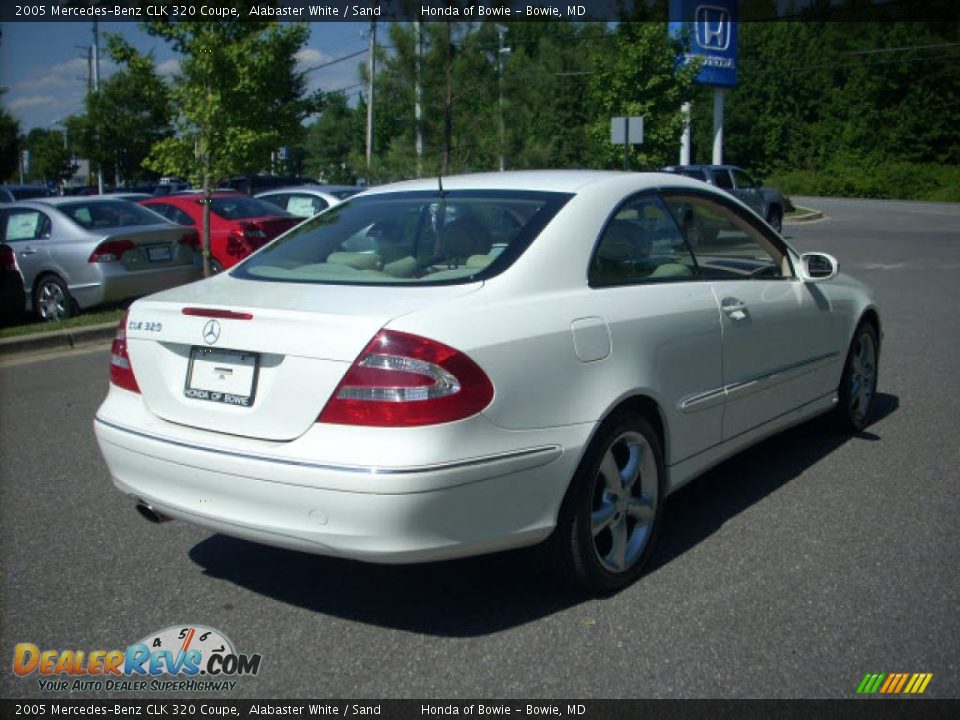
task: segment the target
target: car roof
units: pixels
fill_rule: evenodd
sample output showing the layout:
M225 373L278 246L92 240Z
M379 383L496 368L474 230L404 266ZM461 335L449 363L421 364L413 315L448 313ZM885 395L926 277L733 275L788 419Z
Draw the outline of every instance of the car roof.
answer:
M519 190L576 193L589 186L604 183L619 185L626 179L633 180L638 192L644 189L655 189L665 184L672 187L683 186L700 189L703 184L681 176L660 172L650 172L632 173L620 171L586 170L534 170L523 171L494 172L444 176L441 180L444 190L467 190L472 189L495 190ZM394 183L370 188L364 191L365 198L388 192L436 190L438 186L438 177L433 177Z
M341 185L330 185L310 184L308 185L300 185L272 188L256 193L255 197L260 196L293 192L312 192L324 194L330 194L336 192L351 191L360 192L367 189L361 186Z
M203 196L203 190L191 190L171 193L167 195L155 196L151 196L142 202L152 202L156 201L163 202L168 202L172 200L189 200ZM215 199L223 197L251 197L245 193L235 190L215 190L211 192L211 197Z
M130 202L120 197L104 194L106 195L95 195L59 196L32 198L28 200L19 201L19 203L40 203L52 206L56 206L74 203L109 202Z

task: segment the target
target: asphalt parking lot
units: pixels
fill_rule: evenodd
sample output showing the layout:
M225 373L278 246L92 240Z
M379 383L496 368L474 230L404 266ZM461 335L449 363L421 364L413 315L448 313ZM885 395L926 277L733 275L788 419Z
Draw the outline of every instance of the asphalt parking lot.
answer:
M0 369L0 531L3 587L0 597L0 695L5 698L53 697L38 687L37 675L21 680L10 671L14 645L27 641L48 649L116 649L172 625L197 623L223 630L241 652L262 654L261 672L220 697L326 698L527 697L603 698L796 697L852 698L865 672L933 672L926 696L960 698L960 410L960 205L793 198L826 214L825 220L784 227L797 249L826 251L878 292L884 323L877 421L857 437L841 438L816 421L784 433L727 462L672 497L653 565L641 582L610 598L590 599L556 586L528 551L432 565L380 567L278 550L205 532L181 523L150 525L113 489L93 438L92 417L107 388L108 350L67 354ZM117 696L103 691L73 697Z

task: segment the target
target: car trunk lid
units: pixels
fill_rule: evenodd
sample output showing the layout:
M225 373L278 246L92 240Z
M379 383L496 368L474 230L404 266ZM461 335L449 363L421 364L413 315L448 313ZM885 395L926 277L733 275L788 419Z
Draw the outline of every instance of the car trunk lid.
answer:
M295 439L311 427L352 362L380 329L393 319L434 303L443 303L477 290L481 284L424 288L362 287L243 281L225 275L153 296L132 305L127 321L128 352L145 403L152 412L165 420L212 431L279 441Z

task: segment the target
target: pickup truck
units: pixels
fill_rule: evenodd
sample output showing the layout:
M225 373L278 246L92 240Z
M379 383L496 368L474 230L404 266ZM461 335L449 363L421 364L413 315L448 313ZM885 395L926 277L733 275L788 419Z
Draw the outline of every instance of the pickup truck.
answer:
M739 199L752 209L779 233L782 229L782 222L786 202L779 190L759 186L745 170L731 165L693 165L676 165L664 167L661 171L678 174L703 181L725 190Z

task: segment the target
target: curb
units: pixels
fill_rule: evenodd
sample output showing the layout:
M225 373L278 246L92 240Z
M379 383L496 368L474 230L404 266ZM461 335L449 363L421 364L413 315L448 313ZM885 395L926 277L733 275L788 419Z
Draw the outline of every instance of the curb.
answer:
M804 214L782 219L784 224L804 223L824 218L823 212L818 210L808 208L800 206L795 206L795 209L799 211L806 211Z
M67 349L74 349L92 345L112 340L115 334L117 326L115 322L101 324L64 330L38 333L8 338L0 339L0 357L9 357L38 352Z

